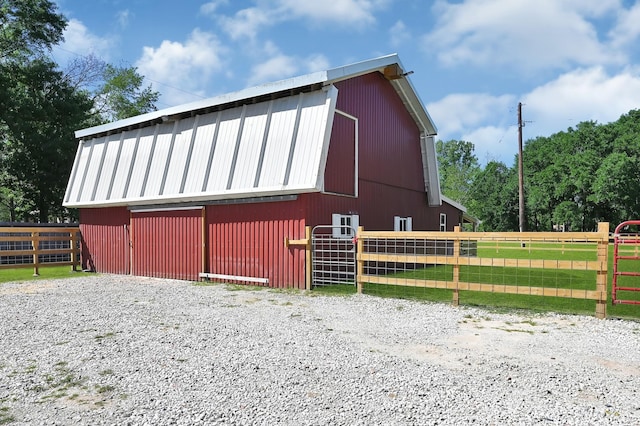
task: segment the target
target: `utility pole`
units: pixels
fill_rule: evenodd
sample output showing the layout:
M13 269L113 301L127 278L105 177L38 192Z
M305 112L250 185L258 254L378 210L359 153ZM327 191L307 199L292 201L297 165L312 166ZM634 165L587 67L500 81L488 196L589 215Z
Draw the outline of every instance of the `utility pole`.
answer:
M523 131L524 123L522 119L522 103L519 101L518 108L518 170L519 192L519 226L520 232L525 232L525 212L524 189L523 162Z

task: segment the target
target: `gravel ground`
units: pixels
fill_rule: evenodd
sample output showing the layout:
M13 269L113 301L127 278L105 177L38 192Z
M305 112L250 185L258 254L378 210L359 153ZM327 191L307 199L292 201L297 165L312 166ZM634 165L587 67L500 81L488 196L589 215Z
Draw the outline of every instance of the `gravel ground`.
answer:
M500 314L477 309L365 296L326 297L308 293L222 286L198 286L188 282L105 275L88 275L72 279L0 284L0 424L71 425L177 425L208 424L313 425L494 424L640 425L640 323L580 316Z

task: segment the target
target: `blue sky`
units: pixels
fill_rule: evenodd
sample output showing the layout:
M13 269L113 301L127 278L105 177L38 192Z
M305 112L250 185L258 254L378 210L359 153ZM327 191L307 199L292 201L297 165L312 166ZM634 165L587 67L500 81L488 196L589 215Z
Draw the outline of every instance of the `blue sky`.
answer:
M162 95L157 107L164 108L261 84L393 53L398 53L417 91L438 127L440 140L463 139L474 143L481 164L496 159L512 166L517 149L517 103L523 102L524 139L549 135L590 119L602 123L617 120L621 114L640 107L640 0L334 0L212 0L57 0L58 8L69 20L64 43L51 54L62 65L73 55L94 54L115 65L135 66Z

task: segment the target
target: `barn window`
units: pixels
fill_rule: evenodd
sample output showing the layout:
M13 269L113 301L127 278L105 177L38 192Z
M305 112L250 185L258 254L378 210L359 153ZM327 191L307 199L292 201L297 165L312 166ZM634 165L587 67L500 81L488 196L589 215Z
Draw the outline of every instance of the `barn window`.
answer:
M447 229L447 217L445 213L440 213L440 230L441 232L445 232Z
M405 217L395 216L394 219L394 231L399 232L412 231L412 217Z
M354 215L332 214L333 238L351 238L355 237L357 229L359 225L359 215Z

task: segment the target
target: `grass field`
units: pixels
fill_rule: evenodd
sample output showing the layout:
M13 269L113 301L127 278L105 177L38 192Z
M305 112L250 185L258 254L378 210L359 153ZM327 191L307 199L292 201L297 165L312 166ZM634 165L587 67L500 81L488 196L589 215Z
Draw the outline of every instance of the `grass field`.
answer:
M581 270L566 270L473 266L460 266L460 281L465 282L534 287L547 287L563 289L595 290L596 275L595 271ZM589 300L482 292L460 291L460 303L464 305L479 306L501 309L523 309L537 311L550 311L577 314L595 315L595 301ZM570 247L557 243L532 243L523 248L519 243L479 243L477 257L488 258L575 260L573 261L596 260L596 244L575 244ZM363 293L384 297L406 298L444 302L450 302L452 298L452 290L376 284L365 284ZM449 265L439 265L402 271L387 271L386 277L448 281L453 281L453 267ZM607 317L640 318L640 305L611 305L611 287L613 272L613 245L609 246ZM330 294L350 294L356 291L353 285L317 287L318 292ZM619 264L620 270L640 272L640 261L627 261ZM640 277L623 277L625 285L640 287ZM622 299L640 300L640 292L619 293ZM620 254L638 254L628 252Z
M83 276L83 272L73 272L70 266L50 266L42 267L39 268L39 276L35 277L33 275L33 267L27 268L0 269L0 283L11 282L17 282L47 279L67 278Z

